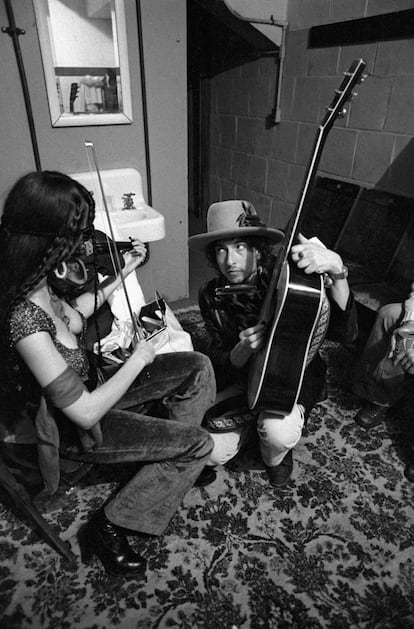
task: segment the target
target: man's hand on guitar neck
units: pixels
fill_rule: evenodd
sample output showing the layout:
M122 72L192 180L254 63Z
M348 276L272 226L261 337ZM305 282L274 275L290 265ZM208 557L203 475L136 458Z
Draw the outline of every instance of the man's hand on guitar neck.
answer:
M347 305L350 291L346 276L347 275L343 273L345 269L342 259L339 254L334 251L329 249L316 237L309 239L298 233L298 244L292 246L291 251L292 260L307 274L315 273L322 274L326 274L331 280L328 286L331 291L333 299L343 311ZM337 275L345 277L336 278Z
M326 248L326 246L316 237L309 239L305 238L302 234L298 234L299 244L293 245L291 249L292 255L292 260L297 263L298 268L301 268L306 274L315 273L321 274L325 273L330 274L340 274L343 268L343 263L341 257L335 252Z

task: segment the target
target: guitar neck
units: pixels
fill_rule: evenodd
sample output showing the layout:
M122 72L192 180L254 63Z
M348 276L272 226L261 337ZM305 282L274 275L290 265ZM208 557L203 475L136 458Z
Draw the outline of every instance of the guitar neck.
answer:
M318 169L321 156L328 134L334 123L337 117L344 115L345 111L344 107L347 102L354 95L352 91L355 85L363 80L362 74L366 66L364 59L357 59L352 64L350 68L344 73L345 77L340 86L335 92L335 96L319 126L313 145L310 158L307 167L300 195L295 209L289 222L286 232L284 241L281 248L284 258L283 263L288 258L290 250L298 235L301 217L308 195L310 191Z
M300 220L302 215L303 209L317 172L324 145L326 140L327 134L322 126L319 126L318 131L312 149L311 155L307 167L300 194L294 211L290 219L285 235L283 246L285 252L285 256L287 257L299 231Z

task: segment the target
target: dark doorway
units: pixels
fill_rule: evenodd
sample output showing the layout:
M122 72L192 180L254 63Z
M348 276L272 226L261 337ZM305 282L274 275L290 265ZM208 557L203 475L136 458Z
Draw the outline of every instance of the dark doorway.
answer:
M230 69L241 66L266 54L275 55L275 46L249 23L234 17L228 10L222 0L187 0L187 58L188 92L188 160L189 194L188 201L190 225L192 218L204 218L209 202L209 177L211 173L211 154L210 122L212 113L220 113L217 105L218 99L212 84L213 77Z

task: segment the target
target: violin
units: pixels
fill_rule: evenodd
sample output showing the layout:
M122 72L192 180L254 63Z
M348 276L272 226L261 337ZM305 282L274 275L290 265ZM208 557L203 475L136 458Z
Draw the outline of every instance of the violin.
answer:
M125 267L123 256L119 255L134 248L131 241L119 241L115 242L103 232L95 229L94 236L93 246L86 247L82 244L79 248L65 264L65 268L68 272L57 277L54 272L49 275L49 283L58 295L73 299L78 295L85 291L94 289L96 273L106 276L114 275L117 271L114 262L115 255L118 254L118 259L121 269ZM146 245L146 255L141 265L145 264L149 258L149 249Z
M103 275L114 275L114 258L116 261L116 253L120 254L133 249L133 245L131 241L115 241L113 240L103 232L95 229L95 235L93 248L94 252L89 256L85 256L84 261L87 265L91 263L95 260L96 269ZM146 243L146 255L140 266L142 266L148 262L149 258L149 248ZM122 268L124 267L124 261L122 255L118 257Z
M108 253L111 248L117 248L118 252L122 253L129 250L132 250L133 246L131 241L117 241L115 242L98 230L95 230L95 234L96 238L94 246L94 250L96 254L103 253Z

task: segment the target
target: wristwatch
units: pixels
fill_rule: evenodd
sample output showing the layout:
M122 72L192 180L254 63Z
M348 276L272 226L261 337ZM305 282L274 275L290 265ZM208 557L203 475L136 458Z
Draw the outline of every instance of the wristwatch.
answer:
M333 281L345 279L348 277L348 269L344 264L340 273L330 273L328 274L329 276Z

